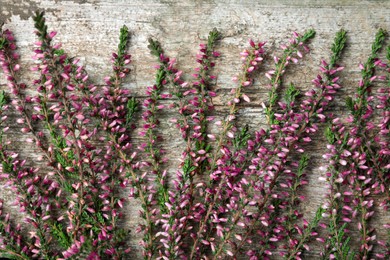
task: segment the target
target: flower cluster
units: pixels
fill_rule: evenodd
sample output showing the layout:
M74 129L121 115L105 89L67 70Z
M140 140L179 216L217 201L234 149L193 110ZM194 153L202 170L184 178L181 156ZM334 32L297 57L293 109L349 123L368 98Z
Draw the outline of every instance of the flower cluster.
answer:
M383 67L387 73L389 72L387 63L379 59L378 54L382 48L386 33L380 29L372 46L372 52L366 63L359 66L361 70L362 78L359 82L358 92L354 98L350 97L347 100L347 105L350 110L350 115L344 119L340 118L334 118L326 133L329 144L327 146L328 152L322 156L329 162L325 179L328 183L329 189L328 202L323 206L326 210L325 216L329 218L329 223L326 227L329 235L326 239L324 256L332 259L356 255L361 259L368 259L376 242L375 228L369 223L377 210L373 195L383 197L384 201L380 205L388 212L389 190L389 170L390 165L388 160L389 142L388 138L389 128L388 122L389 118L388 112L389 102L388 87L381 87L374 92L374 83L388 81L388 76L376 75L376 71ZM351 237L346 233L353 230L359 231L360 248L356 251L352 251L350 244ZM378 241L387 249L387 253L375 253L376 258L387 258L389 252L384 241ZM381 116L379 124L373 121L375 105Z
M302 35L295 33L268 62L267 42L249 40L248 47L239 54L242 62L241 70L233 79L236 86L232 89L227 103L228 113L218 120L212 100L217 94L215 63L222 54L216 50L224 37L216 28L210 32L206 43L201 43L196 59L198 66L190 77L177 67L176 60L167 56L158 40L149 39L149 50L157 60L154 84L146 88L146 97L133 97L124 84L130 72L131 57L127 52L129 34L127 26L121 27L117 52L111 55L112 73L105 78L102 87L93 84L80 60L69 57L55 38L56 33L48 31L43 13L37 12L33 19L38 40L35 44L33 72L36 78L30 85L20 81L20 68L15 39L9 30L0 31L0 64L9 89L0 93L0 157L1 163L0 180L16 193L16 202L30 227L15 223L4 202L0 199L0 256L15 259L130 259L136 256L131 247L129 229L123 221L128 216L124 206L135 200L141 205L139 226L135 231L141 235L140 245L144 259L269 259L273 257L302 260L318 240L324 247L317 257L343 259L354 256L354 248L359 259L388 258L390 237L377 239L372 220L378 206L387 213L390 201L389 186L390 48L387 49L387 61L379 58L385 37L384 29L378 32L369 59L361 65L362 75L356 96L346 99L350 114L346 119L336 117L327 111L341 88L340 72L344 69L340 63L346 40L346 32L342 30L336 33L329 61L321 60L319 75L312 79L312 88L284 82L284 75L291 66L304 60L315 31L310 29ZM314 217L304 215L301 205L305 198L303 190L309 181L310 147L327 124L328 151L322 155L327 162L325 179L329 191L325 203L320 204ZM259 76L267 78L268 100L261 103L267 120L255 128L239 125L238 112L243 102L252 102L247 89L260 83ZM169 120L175 125L184 145L179 161L166 157L160 121L167 109L177 114ZM35 148L38 156L22 158L7 138L10 120L15 120L27 143ZM360 236L356 241L347 233L351 230L359 232ZM218 129L211 134L211 124Z

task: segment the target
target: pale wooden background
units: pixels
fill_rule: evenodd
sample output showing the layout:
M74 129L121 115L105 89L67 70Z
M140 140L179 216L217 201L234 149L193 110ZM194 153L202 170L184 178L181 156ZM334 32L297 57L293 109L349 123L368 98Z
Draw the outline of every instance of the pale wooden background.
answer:
M49 29L58 31L57 40L63 42L63 46L71 55L80 57L89 71L91 79L97 84L101 84L103 76L110 73L109 55L116 49L119 28L124 24L128 26L131 33L130 51L133 57L132 74L126 85L137 96L143 96L145 87L153 83L154 73L152 65L156 62L147 49L147 38L152 37L159 39L169 56L177 57L179 66L187 73L191 73L196 64L194 58L200 42L205 40L210 30L215 27L223 33L224 37L219 47L222 57L217 63L219 96L213 100L217 107L217 115L221 115L228 90L234 86L230 79L237 74L240 65L239 52L246 47L248 38L266 41L271 54L281 52L276 48L278 44L286 42L292 31L302 32L313 27L317 32L315 39L311 42L312 52L299 64L293 67L286 75L286 82L292 81L302 89L311 88L310 81L317 74L320 58L328 58L330 45L337 30L343 28L348 31L348 46L342 62L346 67L342 81L344 88L338 98L341 103L333 108L336 113L343 114L344 107L343 102L346 94L350 94L356 87L359 76L358 63L364 62L370 50L370 46L377 29L381 27L390 31L390 1L383 0L371 1L333 0L260 0L256 1L212 0L184 0L180 1L166 0L36 0L0 0L0 22L5 22L5 27L14 30L22 56L22 63L29 66L34 39L31 16L36 9L45 10ZM317 180L322 173L320 166L325 163L321 158L323 147L323 138L319 136L308 150L313 154L310 169L310 184L304 192L309 197L304 209L310 217L322 201L325 193L324 185ZM253 102L240 112L242 122L247 122L255 128L265 119L260 103L266 99L266 93L260 82L247 91ZM171 115L163 115L164 136L169 142L165 145L171 156L171 165L175 166L182 143L177 137L177 133L167 121ZM126 224L133 229L137 224L137 203L133 202L128 208L130 213ZM0 183L0 198L4 198L8 201L7 207L16 214L17 208L10 205L13 197L9 189ZM376 215L375 221L379 228L383 223L390 222L390 216ZM15 134L14 148L24 145L22 136ZM33 77L26 66L25 80L29 80ZM28 148L22 152L31 157L35 151ZM136 248L137 242L136 238L130 242ZM0 84L4 89L4 81L1 77ZM379 229L378 236L382 236L383 229Z

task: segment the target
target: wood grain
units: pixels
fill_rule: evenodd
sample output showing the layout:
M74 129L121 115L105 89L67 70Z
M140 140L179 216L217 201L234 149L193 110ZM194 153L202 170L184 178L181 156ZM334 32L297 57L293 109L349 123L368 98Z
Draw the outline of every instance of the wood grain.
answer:
M194 58L197 52L198 44L206 39L209 31L214 27L220 30L224 36L218 48L222 55L215 68L218 74L217 93L221 95L213 100L217 107L216 117L222 117L226 111L225 105L230 90L234 85L230 78L238 73L240 67L239 52L246 47L248 38L266 41L271 55L281 53L277 45L286 42L292 31L302 32L313 27L318 33L310 45L313 51L303 61L287 72L284 82L294 82L300 89L308 89L312 87L310 81L316 76L321 58L329 58L329 49L336 31L342 28L348 31L348 46L341 63L347 68L342 74L343 89L338 97L337 104L332 106L334 112L341 115L345 113L344 99L356 89L359 76L358 63L364 62L370 51L370 45L378 28L390 29L390 1L382 0L373 1L333 0L312 1L308 0L241 1L235 0L184 0L180 1L166 0L77 0L73 1L33 0L0 0L0 21L5 23L4 27L12 30L17 38L24 67L24 80L31 81L35 76L27 69L32 63L31 59L34 37L31 16L35 10L45 10L49 29L58 31L57 41L62 42L64 48L72 56L79 56L87 67L92 83L103 84L103 75L108 75L110 71L109 55L116 49L119 28L125 24L131 32L130 51L133 58L131 77L125 84L136 96L142 97L146 86L153 84L154 72L152 65L156 62L147 49L147 38L152 37L159 40L169 56L177 58L179 67L189 74L196 65ZM325 191L323 183L318 183L318 177L325 173L319 169L326 162L320 157L324 150L323 137L318 137L309 149L313 155L310 167L310 184L303 192L307 197L307 203L303 206L309 220L319 205L323 202ZM240 122L249 124L255 129L264 123L264 112L260 104L267 98L264 78L248 89L248 94L253 102L240 111ZM176 138L177 134L168 120L173 114L162 114L163 136L168 142L164 145L170 156L170 165L177 166L177 162L183 143ZM36 151L31 147L25 148L23 138L15 125L9 138L13 140L14 149L21 149L21 153L34 160ZM135 229L140 220L136 217L140 208L137 201L133 201L127 206L128 216L125 223L131 230ZM18 207L12 206L13 194L4 183L0 183L0 198L7 200L7 207L13 214L18 215ZM384 231L380 225L390 222L390 216L382 213L375 216L378 239L384 238ZM135 256L139 254L138 241L139 237L133 231L130 243L135 249ZM0 72L0 85L2 89L6 88L4 80ZM306 259L315 259L315 252Z

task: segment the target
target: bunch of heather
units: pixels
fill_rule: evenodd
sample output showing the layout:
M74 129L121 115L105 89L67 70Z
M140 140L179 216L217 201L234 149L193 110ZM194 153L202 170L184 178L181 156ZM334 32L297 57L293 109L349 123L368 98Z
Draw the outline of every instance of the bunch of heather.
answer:
M382 48L385 38L385 31L381 29L377 34L372 46L371 54L365 63L359 65L362 77L358 84L357 93L354 97L348 97L346 103L351 113L345 118L334 118L326 131L328 153L324 154L324 158L329 161L325 178L328 184L329 190L328 199L324 206L329 222L326 226L328 235L325 239L325 249L323 253L324 259L340 259L357 257L361 259L368 259L374 256L372 252L375 245L380 244L384 245L388 253L375 253L376 258L387 258L389 253L384 241L376 241L375 225L372 221L373 216L381 207L386 213L388 209L389 197L389 162L388 157L389 153L388 126L389 116L388 111L389 103L388 78L388 64L379 58L379 53ZM352 242L360 244L358 249L354 251L351 247ZM354 242L350 232L358 232L357 240ZM377 71L384 69L387 75L378 75ZM378 123L374 117L376 113L381 117ZM376 82L380 84L380 88L374 88ZM376 201L374 196L379 196L381 201Z
M36 31L39 41L35 43L36 47L33 58L36 62L32 70L37 71L38 77L31 86L36 88L35 96L29 96L26 91L27 85L18 81L17 73L20 67L14 39L11 32L7 30L2 33L2 44L0 52L1 64L9 86L13 109L20 117L15 121L22 125L21 131L29 136L27 141L33 143L42 154L42 158L45 162L41 167L25 167L26 159L18 159L18 154L9 150L10 146L2 145L2 178L9 179L8 183L17 193L17 200L21 208L27 215L26 221L36 229L30 236L17 239L24 241L28 246L18 243L18 250L13 249L14 238L3 239L3 250L9 255L16 255L21 259L40 258L50 259L61 258L69 258L75 255L92 259L96 256L110 256L118 260L126 250L122 247L126 232L116 225L121 214L118 209L122 206L123 200L118 194L118 187L126 185L126 178L121 159L116 152L113 160L109 160L114 146L122 139L126 140L127 136L121 134L131 119L132 103L126 96L127 90L117 89L121 81L129 70L124 68L130 57L124 52L127 41L127 28L121 30L121 42L118 55L114 55L114 75L109 82L113 85L111 89L105 88L99 94L95 94L96 87L88 83L88 76L77 59L69 58L61 48L60 44L53 44L54 32L49 33L42 13L37 13L34 18ZM98 148L95 142L100 140L105 140L105 148ZM120 148L125 154L129 145Z
M309 225L305 219L303 226L298 226L296 220L302 217L297 204L304 198L297 193L300 187L307 184L304 172L310 158L304 153L305 145L311 141L310 135L317 132L319 123L325 120L324 111L339 87L335 73L342 69L334 63L328 68L333 72L331 77L329 71L324 77L318 76L313 82L316 88L306 92L300 102L296 100L301 92L291 83L286 91L280 91L282 76L291 61L297 62L303 56L300 49L307 50L306 42L315 35L311 29L302 36L295 33L287 46L282 45L283 53L282 58L274 57L275 69L265 73L270 80L269 104L264 105L267 116L268 127L255 131L253 140L248 134L246 128L229 136L233 140L232 147L224 146L220 152L224 155L219 160L221 164L212 174L221 174L223 179L217 189L221 194L222 201L226 201L226 209L222 212L221 205L217 205L221 213L231 212L230 216L223 219L220 223L225 221L231 225L226 226L220 225L219 234L224 243L220 245L217 254L223 253L235 257L243 253L252 259L267 258L277 249L282 256L298 257L312 234L311 230L316 224ZM278 99L278 93L285 92L285 99ZM336 40L340 37L346 36L338 34ZM318 216L313 221L318 223ZM219 215L216 210L214 217ZM342 50L342 46L339 51L338 57Z
M221 54L216 50L224 37L217 29L212 30L196 56L197 67L192 75L188 76L178 68L175 59L167 56L158 40L150 39L148 49L156 59L154 83L146 88L146 97L133 97L124 84L130 72L131 57L127 52L129 34L127 26L121 27L117 52L111 55L112 71L101 86L93 85L79 59L69 57L55 39L56 33L48 31L43 13L37 12L34 18L37 38L33 55L36 79L30 84L21 83L19 59L13 34L7 29L0 33L0 64L9 89L0 93L1 133L0 143L1 180L16 193L16 201L30 226L29 236L21 223L17 223L0 200L0 255L15 259L130 259L136 256L129 246L129 229L123 222L128 215L123 206L135 200L141 205L139 226L135 231L141 238L140 243L143 259L268 259L275 257L303 259L316 240L324 243L323 258L353 258L352 241L347 231L356 229L360 233L358 255L362 260L371 257L374 246L379 243L385 247L376 257L388 258L388 241L376 241L375 231L370 221L377 207L389 211L389 95L390 51L388 47L387 61L380 59L378 54L384 42L385 32L380 30L373 45L371 55L366 63L361 65L362 76L356 96L347 100L350 116L345 119L334 118L327 110L341 87L339 73L344 68L339 64L346 42L346 33L343 29L336 34L329 61L321 61L320 72L313 80L311 89L284 80L289 68L302 61L310 50L308 44L315 35L314 29L301 34L294 33L287 43L280 46L279 54L268 55L266 42L250 40L247 48L240 53L241 71L232 78L235 84L227 103L228 113L218 120L213 103L218 86L214 69ZM305 198L303 190L308 184L309 147L327 123L328 151L324 156L329 162L326 175L329 191L325 204L319 207L314 217L304 215L301 205ZM259 77L267 79L268 99L262 105L266 120L256 127L242 126L237 119L240 106L251 101L246 89L262 82ZM184 145L179 161L168 157L163 148L166 141L161 130L161 117L168 110L176 115L169 120L176 125L178 135ZM39 155L39 160L21 155L6 138L10 120L15 120L26 139ZM327 228L322 233L319 226ZM136 134L139 141L132 140ZM217 131L210 131L216 125Z
M275 70L267 71L265 75L270 79L270 103L266 107L269 129L261 129L255 132L252 140L248 127L239 128L235 123L239 102L250 102L249 98L244 92L245 88L254 83L256 73L265 56L265 42L254 43L251 39L249 48L241 53L243 63L242 73L233 79L240 85L231 91L233 98L228 103L229 113L224 120L215 122L220 128L218 136L210 134L202 135L201 130L207 119L198 115L207 109L197 109L201 104L206 102L207 95L202 94L198 87L204 85L208 76L194 82L185 82L182 78L182 72L175 68L173 60L164 56L161 46L158 42L151 40L149 47L159 60L158 74L164 69L172 96L178 97L173 106L179 109L180 119L174 119L187 145L174 185L174 191L165 205L169 208L168 214L163 214L162 225L163 230L157 233L165 249L159 251L159 257L166 258L190 255L190 260L205 257L211 253L216 258L224 256L233 257L243 253L254 259L272 254L271 250L276 248L275 242L286 240L282 255L299 256L312 234L322 214L318 214L311 224L306 221L302 228L294 224L297 217L302 217L294 207L303 198L297 194L298 189L307 183L304 170L308 162L308 156L302 155L299 163L295 163L296 155L293 151L304 152L302 145L311 141L309 134L317 131L319 123L325 121L324 111L339 87L335 73L343 69L335 63L340 57L345 41L345 32L341 31L335 39L331 66L323 62L324 81L320 75L313 81L317 88L304 93L308 97L300 102L295 102L300 91L292 84L287 88L284 100L278 98L283 74L289 64L297 63L309 49L305 43L314 36L314 31L310 30L302 36L295 33L287 45L282 46L283 54L281 58L274 57ZM207 53L213 53L213 40L217 38L212 30L207 45L201 45L201 55L197 57L200 64L210 64ZM252 243L253 237L264 240L257 249ZM203 66L204 73L211 69ZM275 110L276 102L280 106ZM199 74L192 75L199 79ZM249 246L251 250L243 250ZM287 190L281 193L281 189Z

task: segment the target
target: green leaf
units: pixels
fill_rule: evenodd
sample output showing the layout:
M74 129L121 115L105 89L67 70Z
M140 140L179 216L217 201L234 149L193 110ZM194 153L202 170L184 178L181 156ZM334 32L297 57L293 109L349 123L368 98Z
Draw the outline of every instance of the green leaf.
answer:
M55 224L51 225L51 231L52 235L56 238L59 243L60 246L64 249L66 249L70 247L72 243L71 237L67 234L62 224L58 223L53 223Z
M128 41L129 39L129 34L128 29L124 24L120 30L119 42L118 47L118 59L120 59L125 55L127 48Z
M287 104L288 105L292 102L294 102L296 98L300 93L300 91L295 87L296 86L292 83L291 82L285 94L285 97L284 97Z
M126 126L128 126L133 119L134 118L134 114L138 111L139 100L138 102L134 97L131 97L128 101L126 105Z
M390 60L390 45L389 45L386 50L386 57L389 62Z
M328 126L325 130L325 135L329 144L334 144L336 140L336 136L333 132L331 128L331 126Z
M351 97L347 97L346 100L346 105L348 109L352 112L355 110L354 107L355 103Z
M153 40L151 37L148 41L149 43L149 45L147 46L150 51L150 53L158 58L160 58L160 55L163 54L163 51L160 44L157 40Z
M159 91L163 85L163 83L166 77L166 70L162 67L160 67L156 74L156 85L158 89Z
M240 149L245 149L247 145L247 142L250 137L249 130L249 126L246 124L241 130L235 137L233 140L233 145L237 150Z
M302 42L304 43L313 38L314 38L314 37L316 33L314 29L309 29L311 30L306 31L303 36L302 36L298 38L298 42Z
M38 11L37 10L34 16L33 15L34 25L37 30L36 35L39 37L43 44L48 43L50 43L50 39L46 36L48 35L47 30L47 25L45 24L44 11L40 12Z
M307 166L310 158L307 154L303 154L300 159L298 166L298 175L302 175L302 174L304 170Z
M6 45L7 44L7 40L6 39L1 37L0 40L0 50L2 50Z
M333 43L331 48L332 54L330 63L329 67L332 68L337 63L341 56L343 50L344 50L347 39L346 35L347 33L345 30L341 29L341 30L337 32Z
M56 49L58 50L54 50L54 55L60 56L65 54L65 51L62 49Z
M190 178L191 174L191 172L195 170L196 168L196 167L192 165L191 160L188 158L186 158L184 162L182 167L183 175L184 180L186 180Z
M13 170L12 164L8 162L4 161L2 163L2 171L5 173L11 173Z
M372 49L371 52L374 56L375 55L382 49L387 33L384 29L380 28L376 34L375 39L372 45Z
M213 30L209 32L208 41L208 49L210 49L211 50L214 46L216 42L222 38L222 34L215 28Z
M1 91L0 94L0 110L4 105L9 103L9 97L5 91Z

